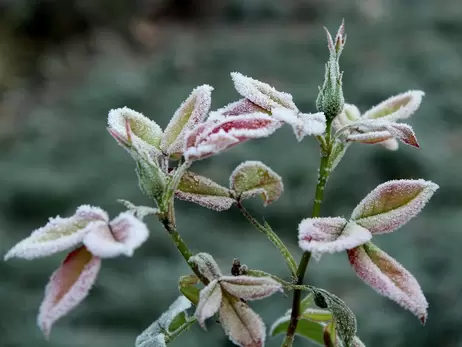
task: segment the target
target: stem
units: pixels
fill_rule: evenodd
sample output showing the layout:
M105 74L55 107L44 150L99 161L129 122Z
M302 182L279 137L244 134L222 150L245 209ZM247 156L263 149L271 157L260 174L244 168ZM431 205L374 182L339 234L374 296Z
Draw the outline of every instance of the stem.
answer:
M315 193L314 202L312 210L312 218L319 217L324 194L325 187L330 173L329 162L329 158L332 149L331 136L331 121L327 123L327 128L325 138L326 148L321 148L321 156L318 180ZM291 318L285 338L281 347L291 347L293 343L294 337L298 323L301 314L300 309L302 290L295 288L292 306ZM305 251L298 266L296 276L297 278L296 285L303 285L304 276L311 257L311 252Z
M297 276L297 265L292 255L286 246L283 242L271 229L268 224L265 226L260 224L245 208L241 203L242 202L237 202L236 205L241 212L247 219L251 224L255 226L255 228L264 233L273 244L279 251L285 259L288 266L291 271L292 276Z

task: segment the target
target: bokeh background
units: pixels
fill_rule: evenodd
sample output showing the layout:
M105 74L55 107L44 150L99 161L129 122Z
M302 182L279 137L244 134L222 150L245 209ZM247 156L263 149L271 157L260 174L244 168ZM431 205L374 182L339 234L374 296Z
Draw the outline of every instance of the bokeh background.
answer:
M312 113L318 87L322 82L327 51L322 24L335 32L342 18L346 20L348 40L341 62L346 100L359 106L363 111L391 95L411 89L423 89L427 94L420 110L410 121L419 137L422 151L402 145L396 153L377 146L353 145L329 182L322 215L348 215L360 199L382 181L401 178L426 178L442 186L422 214L397 232L376 238L376 242L415 274L430 302L429 321L424 328L412 315L377 294L358 279L341 253L310 264L307 281L342 297L357 314L360 338L369 346L432 346L451 347L462 346L462 278L461 274L462 222L462 160L462 3L458 0L412 0L404 1L368 0L346 1L324 0L194 0L74 0L54 1L1 0L0 7L0 253L4 254L12 245L46 222L49 216L72 214L80 204L100 205L113 215L123 209L115 200L121 197L142 205L150 202L139 192L132 159L105 132L108 109L126 106L138 110L163 126L194 87L206 83L214 86L213 110L237 99L228 73L238 71L267 82L292 94L300 109ZM136 336L168 307L177 295L177 278L190 272L161 226L152 219L150 240L132 257L105 261L97 283L85 303L55 325L49 343L44 340L34 321L47 279L64 255L31 261L0 262L0 347L55 347L132 347ZM318 158L316 141L310 137L298 144L288 126L268 139L250 142L197 164L193 169L226 185L231 170L243 160L262 160L283 177L286 189L281 199L265 209L258 200L246 204L259 219L264 216L298 256L296 229L298 222L309 215L317 172ZM287 277L287 271L276 250L234 210L217 213L183 202L177 203L179 229L192 250L212 252L223 268L229 268L234 257L249 265ZM196 327L173 342L171 346L232 346L218 325L210 321L208 334ZM253 305L269 325L290 306L290 298L279 296ZM269 340L267 346L280 346L281 337ZM309 342L298 339L297 346L311 346Z

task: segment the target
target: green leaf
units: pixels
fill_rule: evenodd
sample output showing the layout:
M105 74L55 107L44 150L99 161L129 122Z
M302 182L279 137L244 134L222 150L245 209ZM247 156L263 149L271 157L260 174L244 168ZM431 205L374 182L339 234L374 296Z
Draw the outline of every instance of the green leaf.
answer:
M173 319L168 328L169 333L170 332L174 332L180 328L185 324L189 322L188 316L186 312L181 312Z
M307 308L302 314L302 318L303 318L316 322L330 322L333 318L332 314L330 311L317 309L309 308Z
M282 178L267 166L261 162L255 161L247 161L241 164L232 172L230 179L230 186L236 193L240 199L244 199L259 195L264 199L265 206L279 198L283 190Z
M297 326L296 335L303 337L324 347L323 334L324 326L323 324L305 319L301 318L299 321ZM280 334L285 334L289 325L290 320L290 316L283 316L276 321L272 326L269 333L272 337L276 336Z
M339 337L344 343L346 347L350 347L357 331L357 324L355 315L343 300L323 289L313 288L314 296L315 294L314 300L317 306L321 308L326 308L331 311L337 327Z
M324 328L323 337L325 346L328 347L336 347L337 345L337 340L336 325L335 321L330 321Z
M190 275L188 276L184 276L180 277L180 279L178 287L181 293L192 303L197 306L197 305L199 301L199 296L200 290L195 285L200 282L196 275Z

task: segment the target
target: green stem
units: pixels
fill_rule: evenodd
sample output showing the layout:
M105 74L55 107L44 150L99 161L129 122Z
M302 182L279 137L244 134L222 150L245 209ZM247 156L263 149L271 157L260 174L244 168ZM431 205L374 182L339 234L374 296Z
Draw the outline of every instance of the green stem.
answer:
M292 276L296 276L297 272L297 265L292 255L286 246L283 242L271 228L267 225L261 225L245 208L241 203L242 202L237 202L236 205L239 209L243 215L257 229L266 235L268 238L279 251L285 259L288 266L292 274Z
M329 157L331 153L332 146L331 139L331 122L328 122L325 138L326 148L321 148L321 156L319 174L315 194L314 202L311 214L312 218L319 217L324 194L325 187L330 173L329 162ZM285 338L281 347L291 347L293 343L294 338L299 319L301 314L300 309L302 290L296 289L294 292L291 315L291 318ZM296 276L297 280L296 285L303 285L304 276L311 257L311 252L305 251L298 266Z

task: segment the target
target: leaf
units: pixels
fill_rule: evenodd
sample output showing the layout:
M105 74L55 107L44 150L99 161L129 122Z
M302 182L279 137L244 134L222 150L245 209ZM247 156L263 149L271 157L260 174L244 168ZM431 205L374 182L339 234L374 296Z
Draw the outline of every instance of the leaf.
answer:
M373 234L379 234L392 232L402 226L419 213L438 188L438 185L430 181L425 180L394 180L386 182L380 185L371 192L360 202L351 215L351 219L368 230Z
M331 153L328 159L328 166L326 166L330 169L331 173L337 166L345 154L350 144L342 141L335 141L332 147Z
M392 121L409 118L420 106L422 99L425 94L424 92L416 90L410 90L412 91L405 92L389 98L367 111L362 118L367 119L378 119Z
M326 118L322 112L313 114L298 113L297 111L292 110L285 108L278 107L273 109L272 112L273 117L288 124L292 126L295 135L298 141L301 141L305 136L310 135L321 135L325 132L326 128Z
M240 164L233 172L230 177L230 186L236 193L240 199L246 199L257 195L261 195L264 201L265 206L279 198L282 193L284 187L283 186L282 178L267 166L259 161L247 161Z
M415 134L411 126L401 123L388 123L390 124L386 124L386 129L391 133L393 137L403 142L404 143L417 148L420 148Z
M348 222L343 218L338 217L330 218L308 218L303 220L299 226L299 246L305 251L312 252L314 256L318 256L324 253L332 253L344 251L365 243L372 238L371 233L366 229L352 222Z
M207 253L202 252L195 255L190 258L187 262L194 264L198 267L199 272L206 278L210 281L217 279L222 276L222 274L217 264L211 255Z
M213 279L207 286L201 290L200 295L199 302L196 308L195 315L200 325L205 329L205 320L212 316L219 310L223 295L220 285L217 279Z
M279 291L283 292L281 284L273 279L268 277L239 276L223 276L218 280L222 288L232 295L245 300L254 300L266 298Z
M211 92L213 91L213 87L205 84L194 89L190 95L182 104L175 113L166 128L161 143L161 149L169 155L182 152L186 142L185 134L204 120L207 115L211 105Z
M309 340L319 345L323 346L323 328L324 328L323 324L301 318L298 323L296 331L296 335L300 336ZM286 333L289 325L290 319L290 315L284 316L275 321L271 327L269 333L269 335L273 337L282 334Z
M180 326L172 325L174 323L178 316L186 317L184 315L185 311L191 307L191 302L183 296L179 296L161 316L155 321L136 338L135 345L137 347L162 347L166 345L165 340L166 337L180 328ZM170 330L171 326L175 329Z
M335 321L334 320L330 322L324 327L323 335L324 345L327 347L334 347L338 346L337 340L336 325Z
M92 224L91 229L84 237L83 242L89 251L95 255L102 258L109 258L116 257L120 255L132 256L135 250L143 244L149 236L149 232L145 224L130 213L124 212L114 219L108 224L104 222L96 222Z
M205 177L192 172L188 171L182 177L175 195L179 199L196 203L204 207L218 211L221 211L229 209L235 201L231 196L231 191L227 188L224 187Z
M367 144L374 144L386 141L393 138L393 136L389 131L385 130L380 130L382 131L372 131L364 133L355 133L351 134L347 137L347 141L355 142L359 142Z
M221 324L226 334L234 344L243 347L260 347L264 346L265 338L265 326L260 316L253 311L248 305L237 299L232 297L224 296L220 306L219 315Z
M390 138L392 139L389 139L379 143L381 145L385 148L391 151L395 151L399 148L399 144L397 140L394 138Z
M49 222L43 227L36 230L27 238L15 245L5 256L5 261L13 257L28 259L32 259L51 255L73 247L79 244L85 236L92 228L93 223L97 223L101 222L106 223L108 219L107 213L100 208L87 205L82 205L77 210L74 216L66 218L57 217L55 218L50 218Z
M365 347L365 344L356 336L355 336L352 342L352 347Z
M274 88L267 84L241 74L242 73L234 72L231 75L235 87L238 93L255 104L270 112L273 108L280 107L285 107L294 110L298 110L292 99L292 95L284 92L279 92Z
M193 304L197 306L198 302L199 302L200 290L195 285L199 283L200 282L199 278L195 275L190 275L186 276L181 276L179 282L179 286L178 286L181 293Z
M143 150L154 156L157 156L161 154L159 147L162 134L162 129L153 121L146 117L142 114L126 107L123 108L113 109L109 111L108 120L108 129L110 133L117 141L123 147L128 150L127 146Z
M358 276L380 294L394 301L404 308L410 311L420 319L423 324L426 320L428 304L416 279L394 259L370 242L369 243L348 251L349 260Z
M308 308L303 311L302 312L302 318L310 320L310 321L319 322L325 323L331 321L333 318L331 312L326 310L316 309L312 308Z
M248 140L267 137L281 127L282 122L276 120L272 117L268 115L260 113L253 113L243 115L209 120L193 129L187 136L186 145L184 155L187 160L197 160L206 158L219 153Z
M263 108L257 105L249 100L244 98L232 103L228 104L228 105L213 112L209 115L209 119L212 118L227 117L232 116L236 116L258 112L264 113L268 114L269 112Z
M342 111L339 115L335 117L332 123L333 129L338 130L345 126L355 122L359 120L361 116L361 113L358 108L354 105L345 103Z
M126 207L128 211L127 212L132 214L138 219L142 221L146 216L151 215L156 215L159 213L159 209L150 207L148 206L137 206L132 203L129 201L122 199L118 199L117 201L121 203Z
M57 320L65 315L83 301L88 294L95 281L99 271L101 263L100 259L92 255L86 248L82 246L68 254L68 255L59 268L53 273L45 290L45 295L39 310L38 320L37 321L40 328L46 337L49 336L52 326Z
M321 308L326 308L331 311L335 322L337 331L340 338L346 345L346 347L350 346L357 331L357 324L355 315L343 300L323 289L316 288L313 289L315 297L315 303Z

